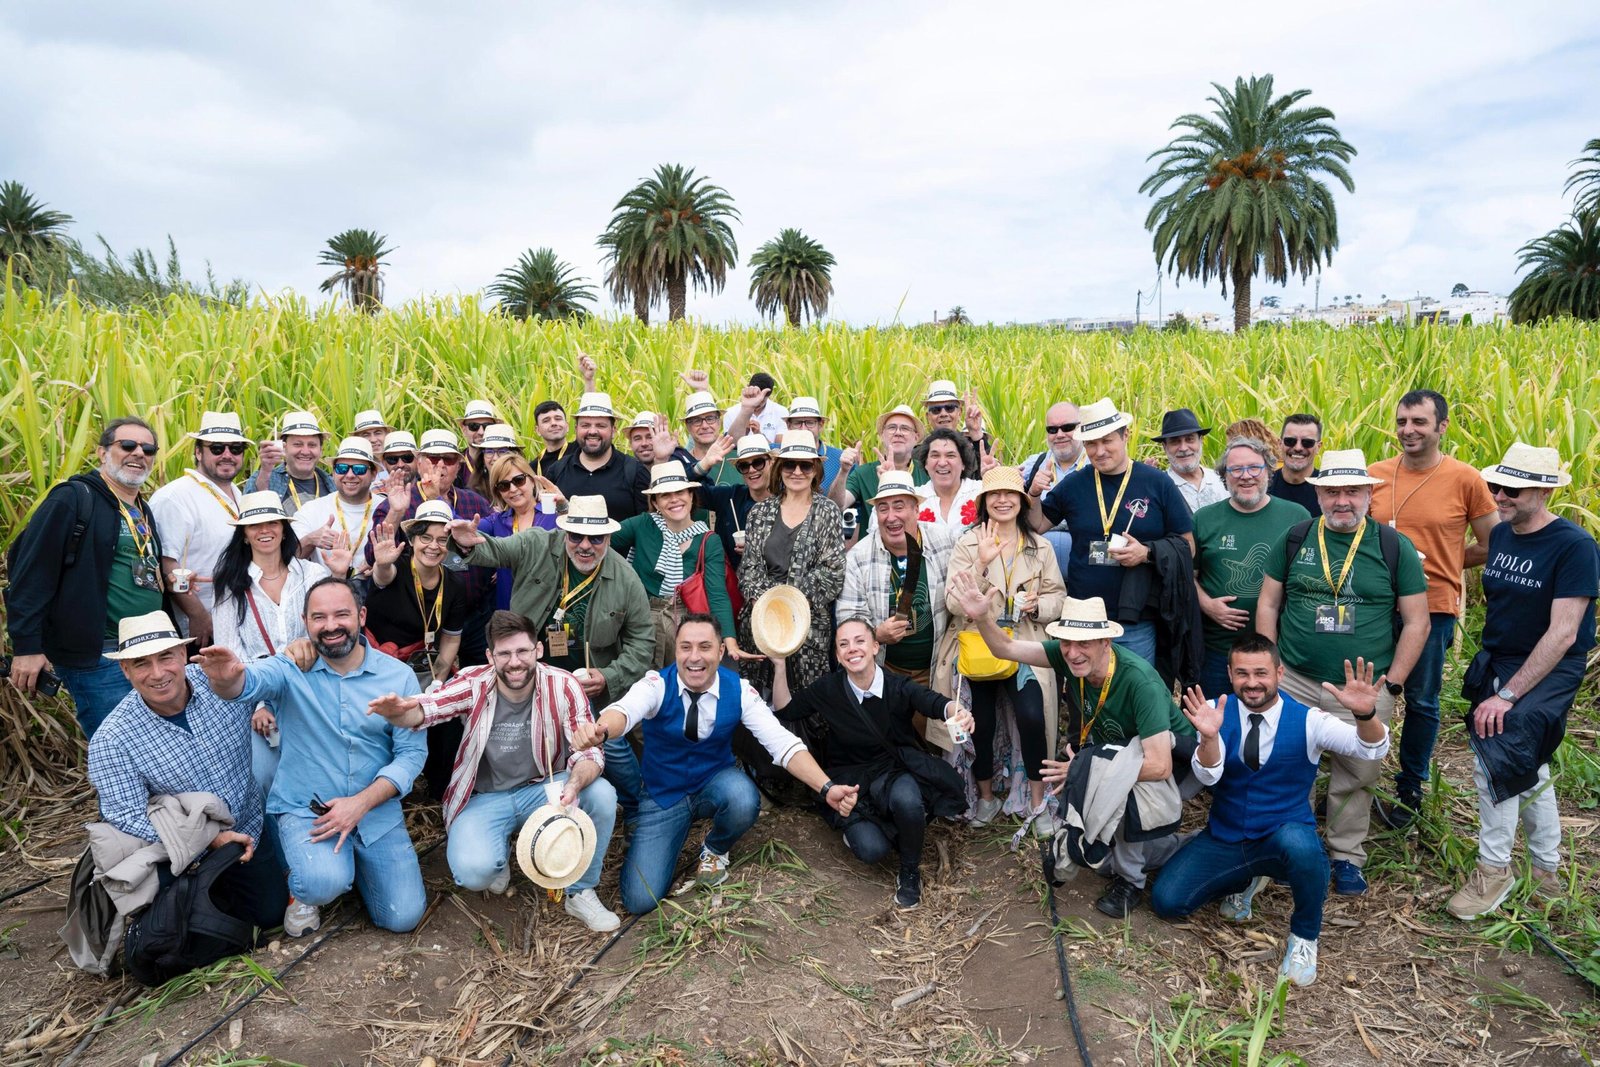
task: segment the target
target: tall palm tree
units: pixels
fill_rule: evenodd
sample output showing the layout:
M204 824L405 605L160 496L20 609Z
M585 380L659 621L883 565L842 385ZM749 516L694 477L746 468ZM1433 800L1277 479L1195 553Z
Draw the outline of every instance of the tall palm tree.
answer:
M727 270L737 265L737 246L729 223L740 217L728 192L695 174L692 168L664 163L617 202L612 219L599 241L609 260L606 284L615 297L622 291L633 299L637 314L641 294L648 302L664 292L667 299L670 322L685 316L688 284L692 281L696 289L717 292L724 288Z
M1575 211L1579 213L1600 213L1600 138L1594 138L1585 144L1583 154L1571 164L1575 169L1564 184L1564 192L1576 191Z
M545 247L526 251L514 266L500 273L486 289L487 295L498 300L500 307L517 318L573 319L581 322L593 312L586 305L595 301L595 289L575 273L574 268L559 259L553 249Z
M1600 210L1576 214L1567 224L1525 244L1519 251L1519 271L1532 267L1532 272L1520 280L1510 295L1510 310L1514 323L1528 323L1551 317L1570 316L1583 320L1600 320Z
M344 231L329 239L327 246L319 255L319 263L336 266L340 269L320 284L321 291L342 290L351 306L373 315L382 308L384 256L394 251L387 244L387 237L371 230L357 228Z
M1305 278L1331 260L1338 243L1336 210L1331 190L1317 175L1329 174L1351 192L1355 185L1345 165L1357 152L1331 123L1333 112L1320 106L1296 107L1310 89L1273 97L1273 77L1238 78L1231 92L1216 82L1212 115L1185 114L1170 127L1186 131L1147 158L1158 161L1156 169L1139 187L1156 198L1144 225L1153 232L1157 264L1179 277L1220 278L1225 297L1230 282L1234 288L1235 331L1249 327L1251 280L1259 270L1270 281L1286 284L1292 272Z
M17 259L16 274L22 275L33 261L51 253L64 253L67 242L64 228L73 221L71 216L63 212L48 209L46 205L36 200L19 181L0 182L0 274Z
M806 313L815 320L825 314L833 291L831 272L837 261L821 244L794 228L786 228L775 238L762 245L749 259L752 275L749 293L761 314L775 316L781 307L790 326L800 326Z
M962 305L955 305L950 310L947 316L943 321L944 326L965 326L970 325L970 318Z

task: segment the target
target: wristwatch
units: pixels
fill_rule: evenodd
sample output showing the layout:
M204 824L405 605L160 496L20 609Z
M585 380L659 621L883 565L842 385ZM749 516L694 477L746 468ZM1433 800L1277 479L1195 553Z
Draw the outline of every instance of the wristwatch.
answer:
M819 798L826 804L828 795L835 784L830 778L818 790Z
M1388 693L1392 696L1400 696L1404 690L1404 682L1386 681L1385 686Z
M1499 689L1495 694L1498 698L1510 703L1515 703L1519 695L1507 686Z

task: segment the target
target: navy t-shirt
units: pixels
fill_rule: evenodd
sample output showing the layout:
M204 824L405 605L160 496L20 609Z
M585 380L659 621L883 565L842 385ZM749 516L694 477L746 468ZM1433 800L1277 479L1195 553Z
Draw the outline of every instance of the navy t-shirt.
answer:
M1058 482L1040 501L1045 515L1053 523L1065 522L1072 536L1071 555L1066 580L1068 594L1075 598L1102 597L1109 616L1115 618L1126 567L1117 564L1103 565L1091 564L1089 555L1092 542L1106 539L1099 506L1095 498L1095 469L1087 465ZM1127 487L1112 519L1111 533L1128 535L1145 544L1170 534L1192 533L1193 525L1191 510L1166 472L1137 461L1131 463ZM1123 480L1121 476L1100 477L1100 491L1106 508L1115 502Z
M1322 515L1316 492L1316 487L1308 482L1293 484L1286 481L1280 469L1273 472L1269 487L1269 495L1274 498L1291 501L1304 507L1313 518Z
M1493 655L1516 657L1528 655L1549 628L1553 600L1580 597L1591 600L1568 654L1583 653L1596 646L1596 630L1593 601L1600 592L1600 553L1592 536L1567 519L1558 518L1532 534L1516 534L1509 523L1496 524L1489 537L1487 561L1481 577L1487 606L1481 645Z

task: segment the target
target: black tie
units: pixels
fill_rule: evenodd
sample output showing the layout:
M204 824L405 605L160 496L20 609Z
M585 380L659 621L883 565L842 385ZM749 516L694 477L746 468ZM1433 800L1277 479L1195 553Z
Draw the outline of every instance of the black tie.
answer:
M684 734L686 739L692 742L700 741L699 730L699 700L702 694L691 691L686 691L686 712L684 728Z
M1250 727L1244 745L1244 762L1253 770L1259 770L1260 764L1260 728L1264 718L1263 714L1249 713Z

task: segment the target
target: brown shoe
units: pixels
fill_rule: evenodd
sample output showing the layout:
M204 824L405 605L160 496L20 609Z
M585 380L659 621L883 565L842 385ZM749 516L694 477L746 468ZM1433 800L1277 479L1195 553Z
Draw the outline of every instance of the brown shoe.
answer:
M1509 867L1491 867L1479 864L1475 868L1464 887L1451 897L1446 906L1449 913L1462 920L1471 920L1493 911L1501 905L1514 887L1516 879Z
M1533 864L1530 873L1535 895L1545 900L1556 900L1564 896L1565 890L1565 884L1559 872L1544 870Z

